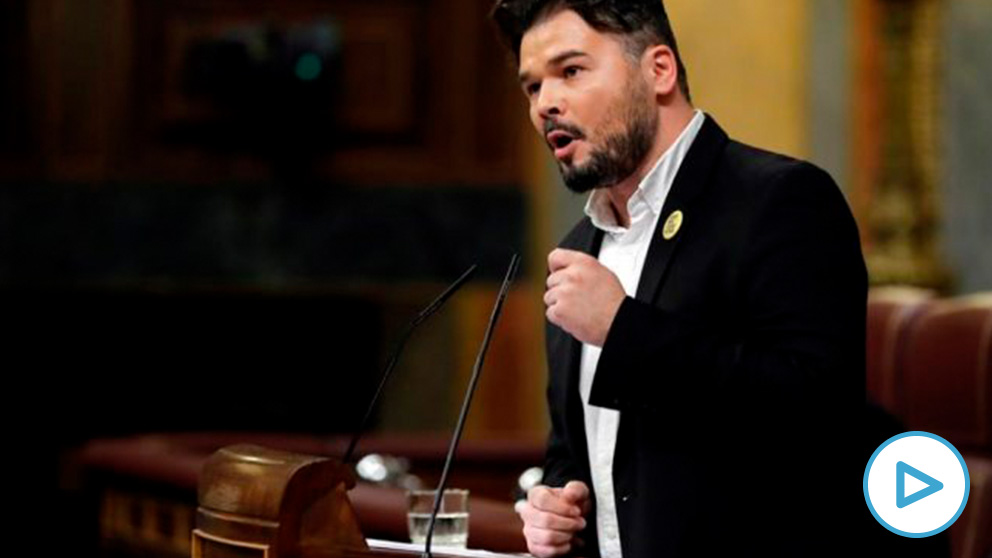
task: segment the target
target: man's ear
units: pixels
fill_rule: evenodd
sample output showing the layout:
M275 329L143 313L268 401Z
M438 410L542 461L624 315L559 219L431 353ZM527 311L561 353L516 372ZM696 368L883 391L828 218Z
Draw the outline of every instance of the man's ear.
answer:
M659 44L647 48L642 58L643 69L656 95L666 97L674 93L678 86L678 74L679 70L674 53L670 47Z

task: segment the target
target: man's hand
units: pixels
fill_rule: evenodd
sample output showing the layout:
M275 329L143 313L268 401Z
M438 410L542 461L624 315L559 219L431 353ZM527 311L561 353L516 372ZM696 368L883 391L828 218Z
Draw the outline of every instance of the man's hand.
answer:
M524 523L523 533L526 539L529 552L537 558L550 558L563 555L582 544L575 535L586 526L585 516L590 510L590 494L587 485L580 481L571 481L562 488L552 488L545 486L535 486L528 491L527 501L517 504L517 511Z
M602 347L617 312L626 295L618 278L595 258L581 252L555 248L548 257L550 274L547 280L547 290L543 300L547 306L546 315L549 321L560 327L580 341L595 346Z

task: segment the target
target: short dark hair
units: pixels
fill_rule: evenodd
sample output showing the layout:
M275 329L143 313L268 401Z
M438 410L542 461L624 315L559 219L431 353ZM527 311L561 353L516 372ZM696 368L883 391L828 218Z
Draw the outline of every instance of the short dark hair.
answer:
M519 63L520 47L523 36L529 29L545 17L561 10L575 11L591 27L596 30L621 36L630 54L640 56L649 45L664 44L673 51L678 69L678 86L687 100L691 100L686 69L681 59L675 37L662 0L497 0L490 14L504 40Z

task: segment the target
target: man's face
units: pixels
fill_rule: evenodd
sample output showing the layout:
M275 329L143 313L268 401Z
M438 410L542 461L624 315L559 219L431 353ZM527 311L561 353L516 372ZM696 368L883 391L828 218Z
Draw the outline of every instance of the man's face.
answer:
M652 93L637 64L632 61L619 37L596 31L573 11L563 10L541 21L526 32L520 45L520 82L529 103L531 121L555 155L567 187L577 192L615 185L635 172L651 149L657 129L658 117Z

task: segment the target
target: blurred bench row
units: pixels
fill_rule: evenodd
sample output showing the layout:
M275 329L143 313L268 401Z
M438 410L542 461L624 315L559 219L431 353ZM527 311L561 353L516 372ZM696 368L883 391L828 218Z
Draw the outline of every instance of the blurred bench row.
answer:
M964 456L971 478L971 491L966 510L950 530L954 558L985 558L992 555L992 293L955 298L939 298L931 291L908 288L888 287L873 289L869 295L867 333L867 387L869 398L901 422L903 430L920 430L939 435L953 444Z

